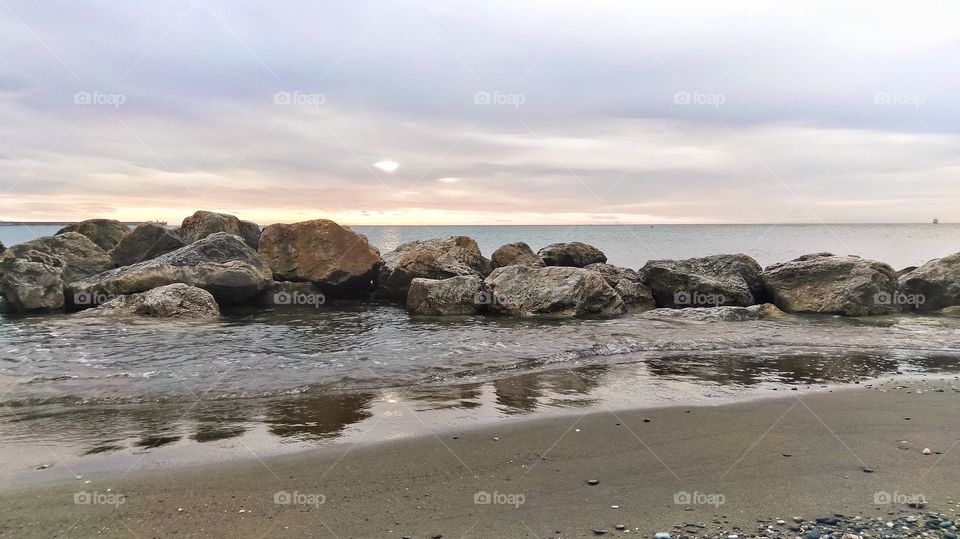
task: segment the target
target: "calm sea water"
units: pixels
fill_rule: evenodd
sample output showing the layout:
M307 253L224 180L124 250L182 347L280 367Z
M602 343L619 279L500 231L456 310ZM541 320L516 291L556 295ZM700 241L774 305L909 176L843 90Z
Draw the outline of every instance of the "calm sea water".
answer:
M83 320L64 314L0 317L0 477L26 481L122 466L260 455L349 439L375 440L474 422L497 421L534 413L562 413L591 406L640 407L682 403L719 402L816 387L909 376L956 376L960 369L960 317L908 315L868 319L790 316L773 320L703 323L643 314L612 320L538 321L488 317L418 318L395 306L347 302L312 308L228 309L218 321L190 322ZM960 227L953 225L879 225L789 226L551 227L356 227L384 251L411 239L460 234L476 237L486 255L503 243L522 240L537 248L559 240L581 240L603 248L613 263L637 268L650 258L676 258L726 252L746 252L766 264L814 251L830 250L884 260L899 268L960 250ZM0 227L0 239L9 244L53 232L56 228Z
M454 235L468 235L476 240L487 257L500 245L523 240L535 250L552 243L564 241L582 241L603 249L612 264L638 268L650 259L679 258L742 252L753 257L764 266L814 252L828 251L838 254L852 254L885 262L898 269L960 251L960 224L838 224L834 225L683 225L539 226L355 226L355 230L364 234L384 253L407 241ZM40 236L53 234L60 226L0 226L0 240L8 246Z

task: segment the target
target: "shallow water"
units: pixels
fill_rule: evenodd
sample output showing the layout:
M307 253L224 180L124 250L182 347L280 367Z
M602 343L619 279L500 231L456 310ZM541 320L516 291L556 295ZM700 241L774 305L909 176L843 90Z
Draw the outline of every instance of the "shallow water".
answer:
M793 317L758 321L698 322L637 314L614 320L539 321L481 317L417 318L394 306L338 303L316 309L281 307L270 310L234 310L215 322L130 322L80 319L64 315L0 318L0 475L30 479L36 466L53 463L59 471L43 470L48 477L136 462L200 461L274 453L342 440L374 440L493 420L598 407L622 408L733 401L789 390L913 375L953 376L960 371L960 318L909 315L886 318Z

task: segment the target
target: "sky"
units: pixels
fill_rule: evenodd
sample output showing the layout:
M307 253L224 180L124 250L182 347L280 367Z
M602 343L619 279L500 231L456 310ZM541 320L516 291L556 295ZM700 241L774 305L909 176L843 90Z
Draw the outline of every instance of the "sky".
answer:
M960 2L863 2L671 1L316 1L180 0L68 1L0 0L0 220L70 221L96 217L177 222L197 209L229 212L264 224L326 217L347 224L481 224L869 222L960 222Z

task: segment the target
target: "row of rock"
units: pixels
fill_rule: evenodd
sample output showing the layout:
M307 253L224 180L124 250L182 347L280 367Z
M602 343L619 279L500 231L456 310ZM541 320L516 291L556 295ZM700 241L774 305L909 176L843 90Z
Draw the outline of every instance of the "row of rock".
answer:
M117 221L91 220L66 227L56 234L16 245L0 254L0 294L8 311L81 310L110 302L112 306L99 312L128 313L132 307L167 293L188 312L215 313L196 291L180 285L131 301L119 298L177 284L207 292L215 305L245 302L275 304L280 297L306 297L306 304L318 304L316 297L374 298L403 302L411 313L432 315L503 314L517 316L608 317L660 307L744 307L771 302L786 312L839 314L853 316L887 314L907 309L929 311L960 304L960 252L899 274L887 265L857 257L817 253L765 268L744 254L712 256L685 260L651 260L639 271L610 265L600 249L578 242L554 244L535 252L523 242L501 246L486 260L474 239L462 236L407 242L382 256L364 236L326 219L261 227L231 215L200 211L185 219L178 229L157 223L143 223L132 230ZM132 312L169 312L169 308L136 308Z

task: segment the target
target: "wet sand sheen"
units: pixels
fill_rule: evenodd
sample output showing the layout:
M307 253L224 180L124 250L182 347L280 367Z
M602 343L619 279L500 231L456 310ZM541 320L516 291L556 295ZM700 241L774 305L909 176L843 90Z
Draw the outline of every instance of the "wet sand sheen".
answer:
M372 444L343 445L284 456L155 472L121 471L51 484L5 489L0 495L2 529L19 537L80 536L139 537L403 537L553 537L586 537L596 528L611 530L620 523L646 534L669 530L674 523L695 522L711 525L714 515L726 515L730 523L752 533L758 518L816 517L839 512L880 518L909 508L874 504L876 493L923 493L931 510L955 514L956 479L960 474L956 381L950 380L885 391L861 388L709 407L678 407L616 412L606 411L494 424L486 427ZM78 491L107 493L126 496L120 506L67 504ZM677 492L722 493L725 502L719 506L674 504ZM477 492L524 496L521 505L474 504ZM274 496L284 492L305 503L323 498L323 504L275 504ZM926 446L933 450L930 456L920 454Z

